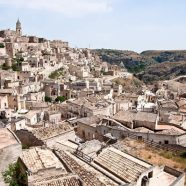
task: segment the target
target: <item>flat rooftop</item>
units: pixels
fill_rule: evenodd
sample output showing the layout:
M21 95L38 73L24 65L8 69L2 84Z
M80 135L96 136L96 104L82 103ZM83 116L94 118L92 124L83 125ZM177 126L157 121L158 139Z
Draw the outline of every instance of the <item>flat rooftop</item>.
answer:
M174 176L163 171L159 174L157 175L156 176L156 177L151 180L150 185L151 186L163 185L166 186L170 185L178 178Z

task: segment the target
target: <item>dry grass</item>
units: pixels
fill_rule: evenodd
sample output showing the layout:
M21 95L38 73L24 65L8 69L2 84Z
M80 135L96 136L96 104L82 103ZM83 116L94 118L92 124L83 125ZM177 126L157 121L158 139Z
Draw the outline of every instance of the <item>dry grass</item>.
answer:
M164 165L177 169L181 171L185 171L186 173L186 154L175 154L172 152L167 151L163 150L159 150L149 147L145 144L142 142L136 140L130 139L125 139L127 140L123 140L122 143L131 148L133 149L128 151L128 152L139 157L140 158L145 160L152 164L157 165L159 166ZM141 148L138 148L139 147Z
M162 150L156 151L158 150L153 150L149 148L145 148L147 149L141 149L139 152L139 157L155 165L160 165L158 166L165 165L179 170L184 171L186 170L186 159L182 158L178 155L174 155L173 153L164 151Z

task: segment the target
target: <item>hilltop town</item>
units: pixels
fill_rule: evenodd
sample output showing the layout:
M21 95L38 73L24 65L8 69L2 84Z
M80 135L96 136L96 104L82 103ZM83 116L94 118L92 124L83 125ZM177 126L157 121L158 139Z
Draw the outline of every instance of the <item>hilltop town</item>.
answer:
M150 84L146 84L130 71L123 65L109 64L94 50L70 47L68 42L60 40L49 40L41 37L24 35L21 22L17 20L15 30L0 30L0 155L0 185L5 186L12 181L11 174L15 174L14 180L20 185L39 186L113 186L117 185L134 186L184 186L186 165L186 76L180 76L165 80L159 80Z

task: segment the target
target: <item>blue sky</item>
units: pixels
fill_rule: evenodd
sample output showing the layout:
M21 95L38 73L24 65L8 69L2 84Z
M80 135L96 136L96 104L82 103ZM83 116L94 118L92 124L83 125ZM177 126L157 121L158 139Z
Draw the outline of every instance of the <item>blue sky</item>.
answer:
M18 17L22 23L23 33L29 35L35 35L52 39L61 39L65 41L69 41L72 47L109 48L115 49L132 50L139 52L144 50L159 49L186 49L186 0L0 0L0 10L1 14L0 19L0 29L10 28L15 29L15 23Z

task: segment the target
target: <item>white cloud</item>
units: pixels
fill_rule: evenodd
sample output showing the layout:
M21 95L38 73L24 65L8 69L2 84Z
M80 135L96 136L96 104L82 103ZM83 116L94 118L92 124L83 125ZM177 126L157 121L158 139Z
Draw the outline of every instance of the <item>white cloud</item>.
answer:
M52 11L62 13L67 16L73 16L71 17L77 16L81 16L89 14L104 13L109 12L113 9L112 8L111 2L114 0L0 0L0 4L3 4L16 7L33 9L44 10Z

